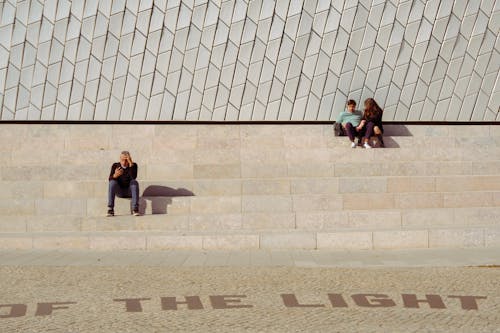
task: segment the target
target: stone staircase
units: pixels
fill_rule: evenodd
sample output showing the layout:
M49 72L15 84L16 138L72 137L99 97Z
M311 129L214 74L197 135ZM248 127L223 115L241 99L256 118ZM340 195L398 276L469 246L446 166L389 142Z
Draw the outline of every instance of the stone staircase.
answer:
M175 249L366 249L458 247L500 247L500 125L386 125L386 148L367 150L361 148L351 149L346 137L334 137L332 125L196 125L115 125L5 124L0 125L0 242L0 249L129 249L152 250ZM130 151L139 168L142 217L130 216L128 199L116 199L115 218L106 218L107 177L111 165L125 149Z

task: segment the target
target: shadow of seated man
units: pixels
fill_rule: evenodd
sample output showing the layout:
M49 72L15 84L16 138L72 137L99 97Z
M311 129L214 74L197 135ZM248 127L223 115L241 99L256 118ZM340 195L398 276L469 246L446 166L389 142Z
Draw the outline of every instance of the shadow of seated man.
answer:
M149 200L151 203L151 214L167 214L167 206L172 203L172 197L193 196L194 194L192 191L182 188L175 189L167 186L155 185L149 185L144 191L142 196L141 201Z
M126 198L131 198L131 211L134 216L139 216L139 185L136 179L138 168L137 163L133 163L130 153L127 151L122 151L120 155L120 162L114 163L112 164L109 177L108 198L108 209L107 216L114 216L114 210L115 196Z

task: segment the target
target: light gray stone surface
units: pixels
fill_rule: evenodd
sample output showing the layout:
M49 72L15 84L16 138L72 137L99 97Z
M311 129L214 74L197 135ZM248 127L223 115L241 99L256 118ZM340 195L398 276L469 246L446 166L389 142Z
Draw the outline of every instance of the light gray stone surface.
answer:
M198 124L180 125L112 125L2 124L0 128L0 139L7 144L0 146L0 247L7 249L50 249L54 248L159 250L171 248L223 249L295 248L318 249L339 248L350 249L467 247L493 247L498 245L500 213L500 133L497 125L385 125L387 149L351 149L346 137L335 137L331 125L202 125ZM139 166L140 210L144 216L130 216L130 199L116 199L114 218L105 218L108 169L123 149L128 149Z

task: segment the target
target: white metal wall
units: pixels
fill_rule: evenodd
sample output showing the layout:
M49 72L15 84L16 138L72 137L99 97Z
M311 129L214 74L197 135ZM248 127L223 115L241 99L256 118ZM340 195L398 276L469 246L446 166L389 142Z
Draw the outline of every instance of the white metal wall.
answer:
M386 120L500 120L500 39L500 0L228 0L181 0L145 1L134 0L26 1L0 0L0 120L67 120L333 120L349 97L359 101L374 96L384 108Z

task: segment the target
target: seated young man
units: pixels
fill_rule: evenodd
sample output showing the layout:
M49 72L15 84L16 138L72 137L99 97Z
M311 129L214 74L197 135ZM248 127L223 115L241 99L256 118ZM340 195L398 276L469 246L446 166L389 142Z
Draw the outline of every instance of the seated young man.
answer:
M351 99L347 103L346 110L341 112L338 117L336 121L337 123L341 123L348 137L351 142L351 148L356 148L357 144L355 142L355 137L362 137L362 126L360 126L361 118L363 117L363 113L356 109L356 102Z
M111 167L109 178L108 201L108 209L107 216L114 216L114 206L115 196L129 198L131 198L131 202L132 212L134 216L139 216L139 185L136 179L138 167L136 163L133 162L129 152L127 151L122 151L120 155L120 162L114 163Z

